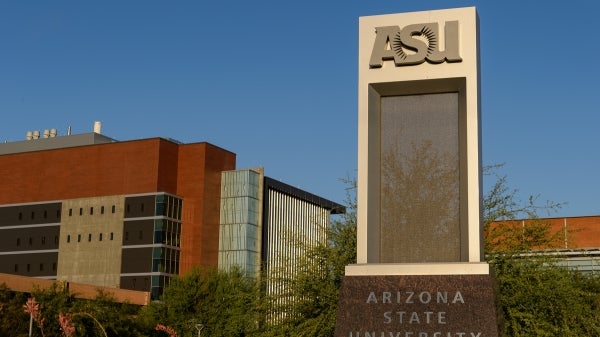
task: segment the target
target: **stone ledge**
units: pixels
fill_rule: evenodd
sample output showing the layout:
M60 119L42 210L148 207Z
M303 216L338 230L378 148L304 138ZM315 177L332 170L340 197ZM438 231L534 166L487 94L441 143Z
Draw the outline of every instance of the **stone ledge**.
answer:
M462 263L418 263L396 264L357 264L346 266L345 271L345 276L373 276L396 275L490 275L490 266L485 262L466 262Z

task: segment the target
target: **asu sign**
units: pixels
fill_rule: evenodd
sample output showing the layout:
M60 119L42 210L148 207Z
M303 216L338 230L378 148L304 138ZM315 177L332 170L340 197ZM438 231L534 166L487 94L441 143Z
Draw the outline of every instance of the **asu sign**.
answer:
M481 218L479 96L478 16L474 7L359 17L358 135L357 234L357 264L347 267L346 275L354 275L372 267L385 269L392 263L394 272L421 264L428 270L436 263L441 269L447 263L465 264L471 273L475 265L483 272L490 268L483 261Z
M357 263L346 267L341 289L335 331L335 337L500 337L494 285L489 266L484 260L481 215L481 160L478 14L474 7L359 17L358 80Z
M445 23L444 32L444 49L440 51L440 35L438 23L411 24L401 28L397 26L376 27L376 36L371 55L369 66L372 68L378 68L382 67L384 61L393 60L396 66L400 66L417 65L427 61L435 64L445 62L461 62L462 59L459 53L459 21L449 21Z

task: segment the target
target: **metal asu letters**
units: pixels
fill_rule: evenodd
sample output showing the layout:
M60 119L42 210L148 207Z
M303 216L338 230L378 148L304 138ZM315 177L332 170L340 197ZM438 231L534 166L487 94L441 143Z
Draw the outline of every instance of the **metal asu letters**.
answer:
M447 21L444 28L445 34L445 47L443 51L440 50L440 36L438 23L410 24L401 29L399 26L376 27L376 38L373 47L369 64L371 68L377 68L382 67L384 61L389 60L393 60L396 66L400 66L417 65L427 61L431 63L454 62L461 62L462 59L459 53L459 25L458 21Z

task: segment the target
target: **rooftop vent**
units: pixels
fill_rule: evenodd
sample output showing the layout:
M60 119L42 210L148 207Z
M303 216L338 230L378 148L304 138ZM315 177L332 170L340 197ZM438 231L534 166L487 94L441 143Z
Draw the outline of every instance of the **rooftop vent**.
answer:
M94 133L101 134L102 124L100 121L95 121L94 124Z

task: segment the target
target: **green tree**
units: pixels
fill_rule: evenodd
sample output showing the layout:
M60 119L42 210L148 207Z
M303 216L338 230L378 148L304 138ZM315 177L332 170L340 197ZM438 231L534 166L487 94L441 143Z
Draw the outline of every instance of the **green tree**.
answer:
M525 204L518 200L518 190L509 188L506 176L498 174L499 166L486 167L486 174L496 179L491 189L486 193L483 202L486 256L494 272L498 285L498 296L504 320L504 329L508 337L541 336L600 336L600 318L596 314L600 304L600 278L593 275L586 275L559 265L560 256L545 254L534 249L540 247L549 248L558 246L559 236L550 230L550 225L539 219L539 211L552 213L559 208L562 204L548 201L540 204L538 196L530 196ZM515 225L515 219L534 219L527 222L527 226Z
M28 336L29 319L29 315L24 312L23 306L27 300L26 294L14 292L10 291L5 284L0 284L0 336L16 336L14 337Z
M23 306L29 298L35 298L35 302L39 304L40 321L43 319L43 336L48 337L63 336L58 320L59 314L71 314L71 323L76 328L74 336L117 336L121 337L142 336L135 318L141 307L135 305L116 303L110 295L99 291L95 299L91 300L76 299L59 282L47 289L36 289L30 294L21 293L9 291L5 286L0 287L0 336L27 336L29 329L29 315L24 312ZM41 336L41 329L34 323L33 336Z
M140 309L139 306L126 303L116 303L114 297L110 294L99 290L96 296L93 300L75 300L67 312L73 315L73 324L76 329L76 336L104 336L104 332L109 337L115 336L124 337L142 336L136 317Z
M41 315L45 318L44 325L44 333L45 337L56 337L61 336L60 329L57 318L60 313L68 312L73 304L74 299L68 292L68 290L63 288L61 283L54 283L49 289L35 289L31 295L40 305Z
M298 268L295 274L276 273L273 281L281 285L282 291L271 298L266 299L270 304L271 309L280 315L278 319L267 322L266 328L263 332L263 336L333 336L339 298L339 292L344 274L345 266L356 262L356 180L347 179L346 202L346 212L339 218L334 220L329 228L319 228L326 234L327 241L315 243L302 237L290 237L288 243L302 247L305 254L301 256L296 256L293 262Z
M160 301L153 302L141 311L140 320L147 330L153 329L158 323L174 327L180 337L191 336L197 336L196 324L202 324L204 327L202 331L203 335L214 336L248 336L257 330L260 317L257 312L260 291L257 280L248 277L237 268L227 272L215 269L194 269L184 276L173 279L165 289Z
M504 319L504 326L507 336L517 337L534 336L566 336L570 337L583 336L600 336L600 317L596 314L600 308L600 279L596 276L585 275L578 271L570 270L552 263L548 258L540 257L519 258L506 255L498 255L491 261L499 288L498 296Z
M485 236L484 243L484 251L488 254L501 252L518 254L539 247L557 247L560 239L558 233L552 233L549 224L539 220L539 213L544 212L548 215L558 210L564 204L551 201L539 202L539 195L530 195L525 203L518 198L518 190L509 187L506 175L500 174L501 164L484 167L484 175L494 182L483 198L483 223ZM516 219L529 219L528 224L524 227L516 224Z

